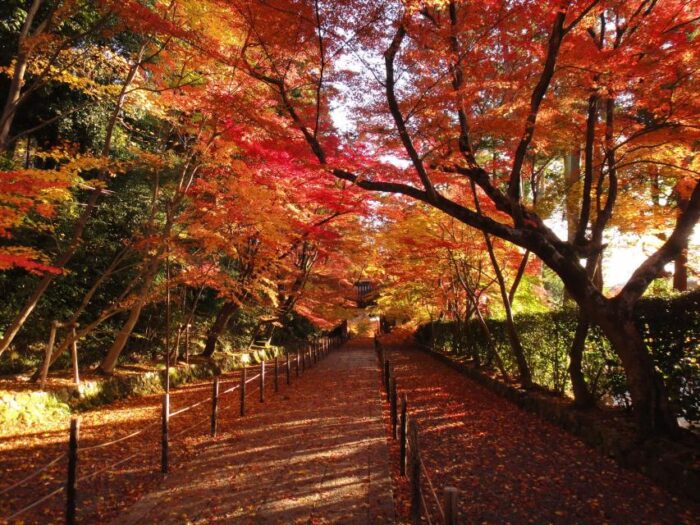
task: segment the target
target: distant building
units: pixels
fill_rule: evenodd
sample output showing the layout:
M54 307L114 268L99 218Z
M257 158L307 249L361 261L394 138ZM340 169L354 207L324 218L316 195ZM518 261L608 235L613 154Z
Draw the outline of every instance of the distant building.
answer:
M364 308L372 304L377 298L379 291L379 284L373 281L367 280L356 281L354 285L356 295L355 300L357 302L358 308Z

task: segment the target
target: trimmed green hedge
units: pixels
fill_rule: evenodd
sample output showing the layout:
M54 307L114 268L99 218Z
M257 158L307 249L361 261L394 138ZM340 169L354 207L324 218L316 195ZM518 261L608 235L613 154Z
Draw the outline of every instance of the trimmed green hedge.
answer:
M678 415L691 422L700 422L700 291L686 294L673 299L651 298L640 300L635 310L635 320L655 361L657 367L665 380ZM536 384L561 393L569 392L568 355L577 323L577 314L574 309L516 316L516 323ZM624 372L608 341L597 327L590 327L583 362L584 374L595 396L610 404L630 406ZM478 357L482 364L489 365L486 340L482 329L477 320L473 319L461 325L454 321L429 323L419 327L416 336L420 343L430 345L434 343L436 350L470 358ZM495 344L509 371L515 374L516 366L511 354L506 331L505 321L489 319L487 323Z

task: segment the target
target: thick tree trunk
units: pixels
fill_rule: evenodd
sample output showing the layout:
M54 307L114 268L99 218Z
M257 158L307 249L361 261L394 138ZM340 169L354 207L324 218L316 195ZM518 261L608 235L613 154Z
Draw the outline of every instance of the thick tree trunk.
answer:
M676 435L678 431L678 425L676 415L669 402L667 393L663 380L656 370L652 358L647 350L641 334L635 325L631 313L622 312L618 305L613 304L606 308L596 308L587 312L589 317L599 325L620 358L625 370L634 413L640 435L644 437L663 434Z
M674 262L673 290L684 292L688 290L688 269L687 265L688 261L688 251L685 247L676 258Z
M216 349L216 345L220 336L222 335L228 325L229 321L238 309L239 305L235 302L229 301L224 304L220 310L214 322L208 331L206 343L202 356L209 358L212 357Z

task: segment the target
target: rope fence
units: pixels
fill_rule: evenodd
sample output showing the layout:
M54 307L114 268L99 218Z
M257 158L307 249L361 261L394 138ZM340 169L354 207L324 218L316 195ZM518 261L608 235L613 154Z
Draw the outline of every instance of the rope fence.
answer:
M213 379L212 395L173 412L170 411L170 395L167 391L163 396L162 410L158 420L124 436L98 444L80 447L79 442L80 417L71 418L68 453L62 453L16 482L0 491L2 495L24 485L64 459L68 458L67 481L31 503L0 520L10 521L35 508L60 493L66 491L66 503L65 524L75 525L77 510L77 490L78 482L83 482L116 468L141 455L148 454L152 449L138 451L96 471L78 476L77 467L79 453L101 449L127 441L156 427L161 426L161 473L169 472L169 445L171 440L183 435L198 427L202 427L203 422L211 422L210 435L215 438L218 428L219 402L220 396L240 390L240 410L241 416L245 415L246 398L260 391L260 401L264 402L266 370L268 366L274 366L274 391L279 392L279 359L275 358L250 368L261 370L251 377L247 377L248 367L239 368L241 375L240 382L220 392L220 380L218 376ZM343 322L337 330L339 335L325 336L317 340L302 351L296 351L295 361L288 351L283 365L287 385L291 384L293 362L296 363L296 377L300 377L306 369L311 367L332 350L343 344L348 338L347 324ZM211 403L211 413L197 419L195 423L170 436L169 429L170 419L206 404ZM257 386L246 392L246 386L253 381L259 382Z
M416 419L409 416L407 398L406 394L402 393L400 409L397 384L392 365L386 357L386 353L375 333L374 344L379 360L382 381L390 406L390 413L392 433L392 439L399 439L400 475L409 478L410 484L410 516L412 525L421 525L423 517L429 525L434 523L429 507L426 501L426 494L423 488L423 477L428 488L428 493L438 511L440 523L447 525L457 525L458 491L455 487L447 486L443 487L443 496L441 500L421 455L419 441L419 428Z

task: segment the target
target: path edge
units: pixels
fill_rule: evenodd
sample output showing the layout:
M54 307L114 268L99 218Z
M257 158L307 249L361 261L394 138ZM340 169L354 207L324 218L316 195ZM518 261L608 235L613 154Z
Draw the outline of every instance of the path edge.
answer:
M596 418L589 412L575 409L568 405L541 397L537 397L524 390L503 383L486 375L467 365L459 362L444 354L415 343L410 348L427 354L491 391L526 411L532 413L581 439L588 446L613 459L621 466L644 474L672 494L700 503L700 450L664 438L653 438L640 443L632 429L624 429L617 425L611 425Z

